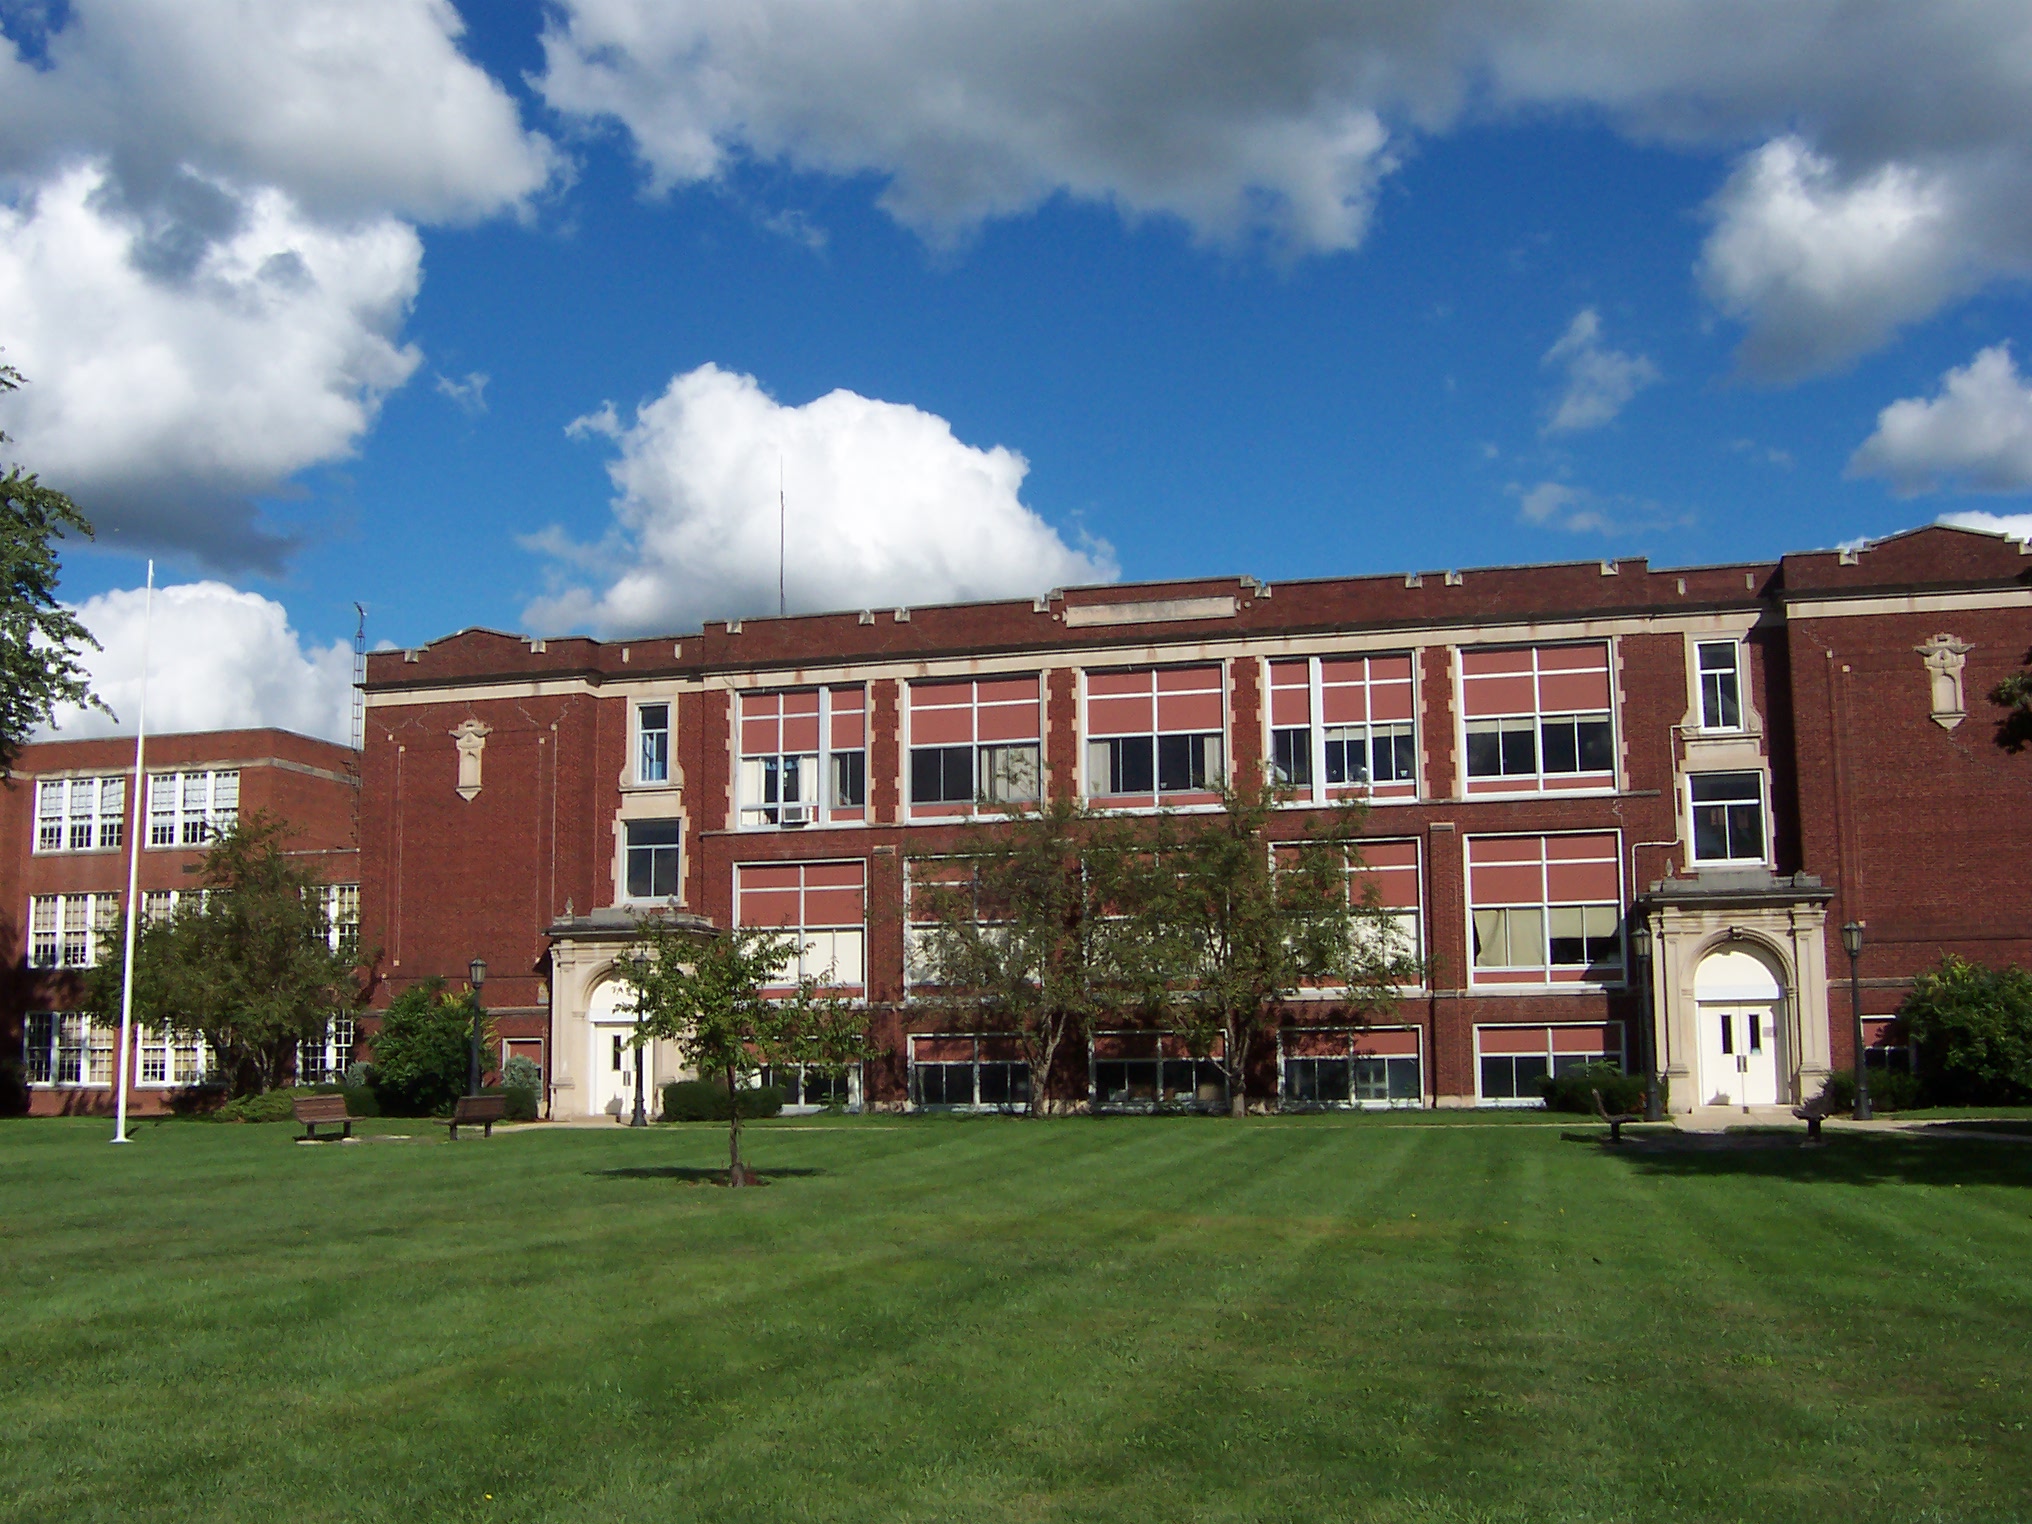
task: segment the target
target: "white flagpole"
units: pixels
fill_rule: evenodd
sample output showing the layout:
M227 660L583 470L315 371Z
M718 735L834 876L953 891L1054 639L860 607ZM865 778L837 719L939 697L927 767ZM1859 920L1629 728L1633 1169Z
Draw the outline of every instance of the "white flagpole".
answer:
M136 929L139 916L138 891L138 864L146 822L145 769L146 704L150 639L152 627L153 559L148 564L134 771L127 888L124 923L123 977L120 1033L116 1072L116 1130L112 1143L130 1142L126 1131L132 1031L132 1003Z

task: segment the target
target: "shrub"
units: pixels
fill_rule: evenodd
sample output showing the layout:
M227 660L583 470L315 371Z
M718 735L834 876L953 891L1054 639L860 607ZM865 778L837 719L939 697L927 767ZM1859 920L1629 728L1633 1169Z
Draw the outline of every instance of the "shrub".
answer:
M1603 1106L1612 1113L1642 1112L1644 1106L1645 1084L1642 1075L1628 1074L1608 1062L1594 1062L1541 1081L1547 1109L1556 1111L1594 1114L1592 1091L1599 1091Z
M509 1058L502 1071L501 1084L504 1090L524 1089L534 1091L541 1089L542 1076L540 1067L532 1060L521 1054Z
M469 995L446 996L440 979L407 988L391 1003L373 1040L373 1083L384 1114L415 1116L448 1114L457 1098L467 1092L473 1008Z
M11 1116L25 1115L28 1111L29 1097L21 1065L7 1060L0 1060L0 1115Z
M214 1120L225 1122L265 1123L291 1120L293 1103L297 1098L317 1093L311 1086L276 1089L227 1101L211 1113Z
M663 1088L663 1119L667 1121L727 1121L731 1119L728 1094L723 1080L690 1080L668 1083ZM784 1091L775 1085L740 1090L740 1113L743 1119L778 1115L784 1103Z
M227 1097L227 1089L222 1083L209 1082L180 1088L171 1092L167 1100L172 1113L180 1117L208 1117L218 1109Z
M503 1097L506 1103L504 1121L531 1122L538 1120L539 1103L537 1090L533 1087L518 1085L497 1085L484 1088L483 1094Z
M1883 1069L1872 1067L1867 1077L1873 1112L1892 1113L1911 1109L1922 1104L1922 1085L1919 1077L1904 1069ZM1831 1073L1822 1090L1821 1097L1837 1112L1849 1112L1854 1109L1855 1087L1852 1071Z
M1929 1102L1948 1105L2018 1104L2032 1099L2032 975L2015 966L1996 971L1949 954L1936 969L1921 975L1900 1008L1899 1019L1917 1055L1923 1089Z

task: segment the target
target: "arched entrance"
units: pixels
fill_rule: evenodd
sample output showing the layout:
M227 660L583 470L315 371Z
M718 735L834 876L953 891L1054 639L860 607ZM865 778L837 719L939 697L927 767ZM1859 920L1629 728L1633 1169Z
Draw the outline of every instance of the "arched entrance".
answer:
M635 1027L630 991L617 979L608 976L595 985L588 996L586 1016L590 1046L586 1070L589 1093L589 1115L603 1113L625 1119L633 1111L635 1051L627 1042ZM644 1103L652 1115L657 1109L654 1043L642 1049Z
M1750 942L1729 942L1706 953L1694 970L1696 1067L1699 1104L1749 1107L1779 1104L1790 1073L1784 983L1771 955Z

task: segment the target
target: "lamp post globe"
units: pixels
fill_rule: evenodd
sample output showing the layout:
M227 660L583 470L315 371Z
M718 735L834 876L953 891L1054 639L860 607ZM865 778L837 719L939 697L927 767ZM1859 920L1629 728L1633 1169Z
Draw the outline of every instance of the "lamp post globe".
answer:
M473 1014L469 1048L469 1081L468 1094L477 1096L480 1092L481 1063L480 1058L482 1023L482 1005L481 998L487 970L486 960L476 957L469 962L469 980L472 993Z
M1841 927L1841 938L1850 963L1855 1098L1853 1116L1858 1121L1870 1120L1873 1114L1869 1095L1861 999L1859 966L1864 944L1865 922L1852 919Z

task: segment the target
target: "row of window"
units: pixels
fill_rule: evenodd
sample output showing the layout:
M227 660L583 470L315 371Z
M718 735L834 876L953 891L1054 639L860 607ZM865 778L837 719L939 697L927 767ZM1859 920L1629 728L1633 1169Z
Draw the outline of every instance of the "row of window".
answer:
M1470 987L1620 983L1624 974L1623 908L1626 901L1620 838L1614 831L1468 837L1465 844ZM740 864L735 867L734 925L779 930L797 940L802 951L784 970L784 982L809 977L846 991L866 986L866 864L860 859ZM1379 905L1393 916L1404 945L1419 955L1426 950L1420 842L1415 839L1364 839L1358 893L1373 885ZM905 871L905 983L922 982L918 949L930 926L916 917L912 885L962 886L969 878L964 859L911 859ZM1761 799L1756 796L1697 805L1701 831L1720 831L1724 845L1762 851ZM640 833L660 823L631 822L628 829L631 886L639 853L652 859L643 882L667 871L654 861L667 852L669 881L675 887L677 842L638 844Z
M39 780L36 793L36 827L33 851L39 854L117 849L125 845L126 778L118 776ZM201 846L232 828L238 819L240 774L237 770L221 769L147 775L147 847L160 848Z
M1465 790L1470 795L1613 788L1617 751L1610 648L1606 641L1459 652L1458 677ZM1419 733L1413 656L1398 654L1266 660L1270 767L1277 782L1312 802L1417 798ZM1209 802L1228 774L1225 667L1211 664L1083 673L1085 796L1122 808ZM1044 696L1040 675L909 682L904 685L906 803L912 819L934 819L1041 797ZM745 828L781 828L863 821L867 807L866 685L850 684L804 690L740 694L736 707L737 820ZM1702 729L1726 732L1742 727L1740 644L1724 639L1697 645ZM653 786L671 781L671 706L659 701L636 706L636 781Z
M114 1081L117 1028L76 1012L38 1012L27 1015L24 1028L24 1066L30 1085L66 1087L110 1087ZM136 1036L134 1084L140 1088L181 1088L202 1084L219 1065L207 1045L198 1038L174 1037L144 1028ZM297 1083L314 1084L339 1080L350 1062L358 1033L353 1016L332 1017L321 1036L298 1043Z
M117 892L33 895L29 908L28 965L37 969L88 968L98 963L102 938L112 932L118 922L121 897ZM360 918L358 884L328 884L319 887L330 946L336 951L357 949ZM142 892L142 924L167 918L186 895L203 896L204 890L151 890Z

